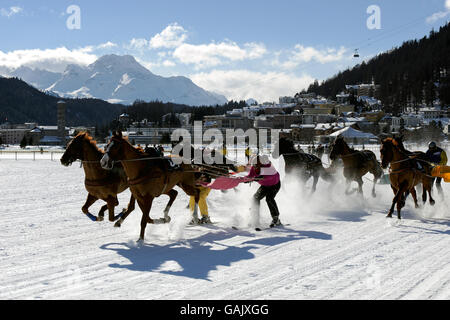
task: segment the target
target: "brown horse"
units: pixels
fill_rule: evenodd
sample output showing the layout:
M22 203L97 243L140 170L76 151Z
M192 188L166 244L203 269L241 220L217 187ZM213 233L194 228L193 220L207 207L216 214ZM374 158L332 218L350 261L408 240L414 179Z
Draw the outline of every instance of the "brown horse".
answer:
M199 191L196 187L196 178L195 173L190 165L182 164L180 169L170 171L168 162L164 159L156 157L151 159L142 149L133 147L127 140L123 138L121 132L115 132L106 148L105 153L100 162L103 168L109 169L115 161L121 161L128 179L131 192L136 199L142 212L140 236L139 241L144 241L145 230L147 223L153 224L157 221L150 218L150 211L154 198L158 197L163 194L169 194L177 191L172 189L177 185L183 189L190 196L194 196L197 204L199 199ZM165 211L165 221L168 221L168 205ZM194 216L197 216L197 206L195 206Z
M382 165L383 168L387 168L390 163L390 176L391 187L395 195L393 199L392 204L387 217L391 218L396 204L397 204L397 209L398 219L401 219L401 209L405 204L405 199L409 191L413 197L416 208L418 207L417 198L415 187L417 184L422 183L425 190L429 192L431 206L435 203L431 196L431 179L427 179L426 173L418 169L417 160L411 158L403 151L396 140L392 138L387 138L383 140L380 150Z
M358 184L358 189L359 193L363 193L362 187L363 183L362 177L367 173L370 172L374 177L372 192L372 196L376 197L375 188L377 181L383 176L383 171L375 155L372 151L368 150L359 151L349 147L343 137L337 137L333 144L331 146L331 151L329 157L333 161L340 157L342 160L344 167L343 173L347 183L346 194L349 194L348 190L350 186L351 181L356 181Z
M81 132L69 142L65 152L60 160L62 165L67 166L71 165L75 160L81 160L85 174L85 187L88 192L88 196L86 201L82 208L82 212L94 221L102 221L104 218L104 213L108 208L110 221L115 221L123 215L127 215L133 211L135 207L135 198L131 196L127 209L123 209L122 213L114 217L114 207L118 205L117 195L128 188L127 178L124 170L120 163L115 166L113 170L104 170L100 165L99 161L103 156L103 152L96 145L95 141L85 132ZM89 213L89 207L99 199L104 200L107 204L102 206L97 217Z
M427 200L427 192L429 193L430 199L430 203L434 204L434 200L431 197L431 191L426 190L425 186L427 183L431 183L431 188L432 190L433 185L432 181L431 174L433 167L430 163L428 158L425 152L419 151L410 151L405 148L403 142L403 136L395 137L394 135L393 139L398 143L399 150L407 155L412 159L416 160L417 169L418 169L424 172L423 179L426 181L422 181L422 199L425 204Z

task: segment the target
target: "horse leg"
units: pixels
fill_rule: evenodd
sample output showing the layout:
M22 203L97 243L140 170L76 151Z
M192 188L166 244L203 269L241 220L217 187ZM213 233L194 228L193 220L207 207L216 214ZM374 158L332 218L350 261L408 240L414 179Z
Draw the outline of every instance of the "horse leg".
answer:
M410 192L413 198L415 206L415 208L419 208L418 202L417 200L417 196L416 192L415 187L412 187L410 190Z
M195 201L192 216L193 214L192 223L197 224L199 221L198 215L198 211L199 205L198 205L200 197L198 190L194 196Z
M407 182L401 184L399 189L395 197L394 196L394 200L397 204L397 211L398 219L401 219L401 209L404 205L405 201L404 193L408 190L408 187Z
M117 197L116 197L111 196L107 198L107 203L109 216L109 220L110 222L114 222L115 220L114 209L119 203Z
M427 194L426 181L425 183L423 179L422 182L422 200L424 205L427 201Z
M376 197L376 193L375 189L377 182L379 178L376 177L378 176L374 176L374 180L372 190L372 197L374 198Z
M120 213L115 219L119 216L119 220L115 223L114 227L121 227L121 225L127 217L135 208L135 199L133 195L131 195L129 203L125 212Z
M397 192L398 192L397 188L395 188L395 187L391 185L392 191L393 189L394 197L392 203L392 204L388 213L387 217L390 218L392 217L392 214L394 210L396 201Z
M167 223L171 221L171 219L169 215L168 214L170 209L178 194L178 193L175 189L171 189L167 194L170 198L170 199L163 212L164 214L164 222Z
M100 217L102 221L104 217L104 213L108 208L107 204L106 204L104 205L103 205L99 211L98 215L99 219Z
M354 192L350 192L349 189L351 187L351 183L352 181L348 179L346 179L346 185L345 194L348 195L352 194Z
M314 193L316 191L316 187L318 182L319 176L320 175L316 174L313 177L313 184L311 193Z
M138 240L138 242L143 242L144 240L145 234L145 230L148 222L149 223L153 223L153 221L150 217L150 211L154 197L150 196L149 196L139 199L138 200L138 204L142 212L141 225L140 236Z
M434 206L433 205L435 204L435 200L432 197L432 188L434 180L434 179L427 178L427 180L423 184L423 188L428 191L430 205Z
M98 198L94 196L89 193L86 201L82 208L82 212L88 216L88 217L94 221L101 221L103 220L103 216L96 217L89 212L89 208L92 204L98 200Z
M363 195L363 188L362 190L363 182L362 177L357 178L356 180L358 184L358 193L361 195Z

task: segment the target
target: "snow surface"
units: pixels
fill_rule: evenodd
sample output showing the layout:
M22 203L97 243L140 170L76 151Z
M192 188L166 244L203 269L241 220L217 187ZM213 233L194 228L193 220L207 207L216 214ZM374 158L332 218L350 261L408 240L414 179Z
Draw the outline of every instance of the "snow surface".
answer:
M316 194L308 194L311 181L304 187L293 184L284 185L277 197L281 221L289 226L257 232L247 226L253 220L248 211L251 198L258 186L254 183L241 185L237 189L226 192L212 191L208 199L211 219L217 223L212 226L187 226L190 217L186 206L189 198L181 191L171 210L172 221L165 225L148 225L144 245L137 245L141 213L138 207L118 230L109 222L92 222L80 212L87 195L83 185L84 173L78 162L67 168L57 161L43 160L6 160L0 156L0 179L2 222L0 226L0 299L280 299L450 299L450 228L449 199L443 200L436 194L436 206L427 204L418 210L413 207L412 199L408 198L401 222L384 218L393 197L389 185L377 185L378 198L372 199L370 192L372 175L366 175L364 181L364 200L356 195L344 196L342 180L329 190L329 184L320 180ZM154 201L151 217L161 217L168 197L162 196ZM268 225L271 219L264 200L261 204L260 224ZM128 190L119 195L120 209L126 206L130 194ZM99 201L90 208L95 215L103 203ZM444 193L449 195L450 186L443 182ZM275 160L274 164L282 170L283 162ZM241 230L233 230L230 226L238 226Z

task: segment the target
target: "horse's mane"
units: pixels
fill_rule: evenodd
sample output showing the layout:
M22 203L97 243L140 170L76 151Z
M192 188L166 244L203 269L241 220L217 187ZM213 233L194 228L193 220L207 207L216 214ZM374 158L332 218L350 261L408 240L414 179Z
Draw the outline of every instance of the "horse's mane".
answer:
M288 139L283 137L279 140L280 143L280 147L283 146L283 151L293 153L295 153L300 152L295 148L294 143L291 139Z
M138 154L144 157L148 156L148 155L145 151L141 146L136 146L132 145L126 136L113 136L113 138L122 140L127 143L128 143L131 148Z
M339 141L343 141L342 142L352 153L354 152L358 152L358 151L351 147L350 146L345 140L344 137L340 136L338 136L335 141L335 143Z
M400 146L399 142L394 138L390 137L383 139L383 143L388 142L395 146L396 147L400 149L403 149L404 151L404 145Z
M104 153L104 151L98 148L96 142L93 137L90 136L88 132L84 131L78 133L76 137L73 139L82 138L90 144L96 150L101 153Z

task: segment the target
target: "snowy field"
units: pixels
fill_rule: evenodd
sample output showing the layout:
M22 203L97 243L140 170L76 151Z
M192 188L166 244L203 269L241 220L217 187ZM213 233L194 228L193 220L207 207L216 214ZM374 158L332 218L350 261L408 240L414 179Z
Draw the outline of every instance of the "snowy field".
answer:
M311 196L308 191L311 181L305 188L294 184L284 185L277 198L284 227L257 232L247 226L252 220L249 214L250 198L259 185L253 183L240 185L237 191L212 191L208 199L211 219L217 223L211 226L187 226L190 216L186 206L189 198L181 191L171 210L172 221L165 225L148 225L145 244L137 246L141 213L138 207L118 230L109 221L93 222L80 212L87 195L83 185L84 173L78 162L66 169L58 161L42 160L0 160L0 179L2 222L0 226L0 299L291 299L450 299L450 186L444 182L445 201L435 194L436 204L433 208L428 204L416 210L410 197L402 212L403 220L385 218L393 196L389 185L377 185L378 196L374 199L370 194L372 175L366 175L364 181L364 199L356 195L345 196L343 181L332 186L320 179L317 192ZM160 218L168 197L162 196L154 201L151 216ZM263 200L260 221L263 226L270 224L270 215ZM130 195L128 190L119 195L120 209L126 206ZM102 204L100 200L90 208L95 215ZM282 162L274 161L282 170Z

